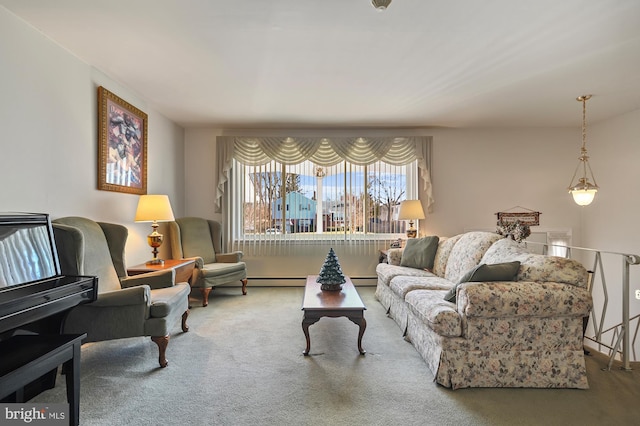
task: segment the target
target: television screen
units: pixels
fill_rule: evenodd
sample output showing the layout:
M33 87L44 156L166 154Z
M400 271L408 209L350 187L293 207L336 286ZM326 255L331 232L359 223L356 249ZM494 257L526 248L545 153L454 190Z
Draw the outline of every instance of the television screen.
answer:
M6 216L0 215L0 288L31 282L53 277L58 274L50 230L50 224L46 215Z

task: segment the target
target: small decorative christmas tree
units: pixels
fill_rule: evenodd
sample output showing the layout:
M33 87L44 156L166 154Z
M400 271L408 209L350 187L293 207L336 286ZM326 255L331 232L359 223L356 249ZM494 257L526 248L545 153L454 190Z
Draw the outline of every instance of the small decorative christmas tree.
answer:
M338 259L332 247L330 249L324 263L315 282L321 283L321 290L332 291L338 291L342 289L342 284L346 282L345 276L342 272Z

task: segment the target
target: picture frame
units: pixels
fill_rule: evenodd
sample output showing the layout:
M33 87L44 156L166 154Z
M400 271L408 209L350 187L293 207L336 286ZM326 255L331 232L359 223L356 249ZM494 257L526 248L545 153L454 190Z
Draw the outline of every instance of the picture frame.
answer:
M147 139L148 115L100 85L98 92L98 189L103 190L143 195L147 193Z

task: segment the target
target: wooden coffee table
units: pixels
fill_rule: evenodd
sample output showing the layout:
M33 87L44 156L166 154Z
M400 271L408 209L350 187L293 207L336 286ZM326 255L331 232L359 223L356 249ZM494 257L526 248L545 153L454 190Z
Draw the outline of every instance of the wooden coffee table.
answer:
M340 317L345 316L350 320L359 326L359 330L357 343L360 354L364 355L366 352L362 347L362 338L366 328L366 322L364 316L365 307L355 287L349 278L345 276L346 282L342 287L342 291L321 291L321 284L316 282L317 276L313 275L307 277L302 308L303 312L302 328L306 338L306 349L302 352L306 357L309 353L310 345L309 326L317 322L322 317Z

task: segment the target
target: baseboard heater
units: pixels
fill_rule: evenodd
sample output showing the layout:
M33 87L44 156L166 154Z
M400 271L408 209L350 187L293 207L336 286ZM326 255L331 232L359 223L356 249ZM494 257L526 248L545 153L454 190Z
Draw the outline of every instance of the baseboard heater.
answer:
M248 281L255 280L266 280L264 281L273 280L280 280L278 281L287 280L291 281L296 280L302 280L306 281L307 277L308 276L303 276L305 277L248 277ZM370 280L374 279L377 280L377 276L361 277L355 276L350 276L348 277L352 280Z
M307 276L301 277L248 277L248 286L261 287L304 287L306 282ZM356 286L375 286L377 283L377 277L362 277L364 276L354 277L349 277Z

